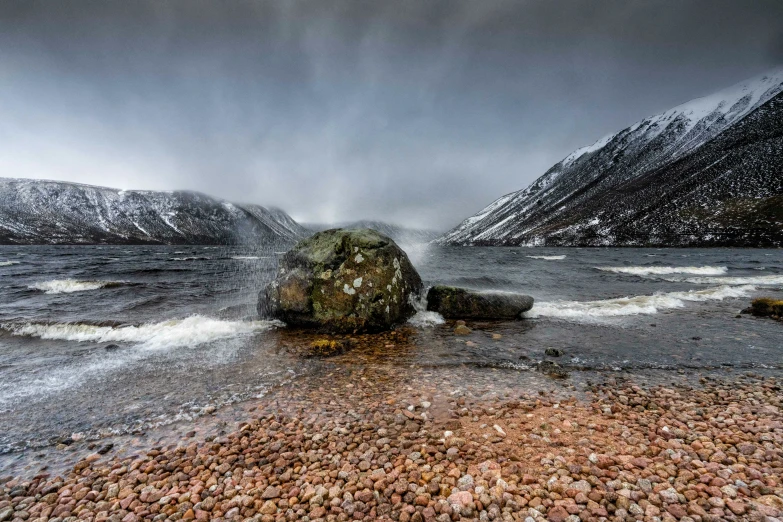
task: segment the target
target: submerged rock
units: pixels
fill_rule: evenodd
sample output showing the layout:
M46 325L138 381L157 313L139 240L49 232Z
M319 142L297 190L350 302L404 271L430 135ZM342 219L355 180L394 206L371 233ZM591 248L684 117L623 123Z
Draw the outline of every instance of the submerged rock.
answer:
M460 335L468 335L470 334L472 330L468 327L466 325L462 324L463 325L457 325L454 330L455 334Z
M783 318L783 300L779 300L767 297L761 297L753 300L750 307L744 310L743 313L749 313L755 316L764 317L771 317L776 319Z
M259 313L263 316L279 319L292 326L313 327L335 332L372 331L385 330L404 322L415 313L411 300L420 294L422 289L421 279L406 255L393 240L370 229L345 230L333 229L320 232L300 242L281 259L278 276L259 296Z
M427 310L439 313L446 318L495 319L514 319L519 318L520 314L531 309L533 305L533 298L526 295L502 292L479 291L447 286L432 286L427 295Z
M537 364L537 370L551 377L561 379L567 378L569 374L567 370L557 363L550 361L542 361Z
M306 356L313 356L326 357L339 355L345 352L353 345L349 339L319 339L310 344L306 349L303 355Z

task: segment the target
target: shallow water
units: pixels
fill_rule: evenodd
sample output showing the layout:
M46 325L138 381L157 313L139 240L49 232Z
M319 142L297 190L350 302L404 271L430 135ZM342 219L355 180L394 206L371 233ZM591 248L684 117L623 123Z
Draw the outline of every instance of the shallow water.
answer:
M434 371L447 381L501 374L507 386L539 386L542 378L534 369L548 346L565 352L557 361L572 372L568 383L583 381L598 373L695 372L733 368L776 373L783 369L783 323L737 315L753 295L783 295L783 251L775 250L441 248L422 245L403 245L426 282L529 293L537 302L524 321L471 323L471 336L453 336L452 326L427 313L419 315L393 335L356 336L348 353L326 359L303 357L301 348L313 342L313 335L288 331L277 324L255 317L256 294L273 275L282 246L265 248L112 246L0 247L0 455L0 471L12 461L18 463L31 450L42 451L69 437L91 439L150 430L157 426L194 419L283 386L304 386L326 372L363 370L377 366L387 372Z

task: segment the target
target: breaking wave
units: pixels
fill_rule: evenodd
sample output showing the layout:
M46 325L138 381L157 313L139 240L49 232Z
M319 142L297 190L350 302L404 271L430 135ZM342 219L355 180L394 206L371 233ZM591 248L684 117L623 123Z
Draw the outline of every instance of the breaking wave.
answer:
M0 266L9 266L19 264L21 263L18 261L0 261Z
M548 256L544 255L534 256L528 255L530 256L525 256L528 258L542 260L562 260L566 258L566 255L554 255Z
M238 337L273 328L283 324L276 321L234 321L222 320L196 315L184 318L156 323L149 323L136 326L99 326L80 323L46 324L41 323L1 324L0 328L17 336L26 336L49 340L60 340L80 342L107 343L125 343L138 344L151 349L163 349L204 344L221 339Z
M80 292L127 285L129 283L121 281L82 281L70 279L52 280L33 284L28 287L29 289L38 290L48 294L54 294Z
M267 256L232 256L231 259L238 260L253 260L266 259L269 257Z
M703 266L699 267L693 266L680 267L668 266L630 266L628 267L594 267L598 270L615 273L634 275L640 276L655 275L688 274L710 276L720 275L724 274L728 271L727 267L709 266Z
M552 317L579 320L587 320L606 317L630 316L645 314L656 314L659 310L685 307L685 302L699 302L731 298L746 297L756 289L750 285L743 286L722 286L709 289L680 292L658 293L651 295L645 295L584 302L568 301L543 302L534 304L533 308L524 316L532 318L543 317Z

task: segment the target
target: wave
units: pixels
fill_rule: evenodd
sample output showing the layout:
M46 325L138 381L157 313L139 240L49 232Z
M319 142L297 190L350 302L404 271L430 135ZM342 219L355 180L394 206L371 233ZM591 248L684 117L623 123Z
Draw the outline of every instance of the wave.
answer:
M525 256L528 258L542 260L561 260L566 258L566 255L554 255L548 256L544 255L534 256L528 255L530 256Z
M0 382L0 412L4 404L10 404L26 397L37 396L43 397L82 384L88 379L101 377L139 363L150 358L159 357L169 349L175 356L190 357L188 353L178 354L179 350L196 349L201 345L218 341L225 342L210 347L209 360L222 358L226 348L231 352L236 348L233 341L283 324L275 321L224 321L202 316L195 315L184 319L144 324L137 326L101 326L86 324L1 323L0 329L12 335L34 337L42 339L98 343L124 343L131 344L125 349L113 351L99 350L89 352L86 359L75 364L56 365L44 373L27 375L16 382Z
M768 275L766 276L728 277L693 277L681 279L667 278L667 280L674 282L684 282L696 284L711 284L734 285L783 285L783 275Z
M238 260L253 260L266 259L269 257L267 256L232 256L231 259Z
M212 258L201 256L194 256L190 257L176 257L168 259L171 261L194 261L205 260L209 260Z
M52 294L69 293L94 290L105 288L117 287L131 284L123 281L82 281L70 279L52 280L33 284L28 287L29 289L42 291L47 294Z
M653 275L688 274L711 276L724 274L728 271L728 267L708 266L703 266L699 267L695 266L676 267L672 266L631 266L627 267L594 267L602 271L640 276Z
M221 320L198 315L194 315L183 319L178 319L155 323L148 323L137 326L99 326L82 323L45 324L45 323L0 324L0 328L16 336L34 337L46 340L57 340L99 343L127 343L141 345L150 349L163 349L204 344L223 339L248 335L282 325L279 321L235 321Z
M0 266L8 266L20 264L20 262L18 261L0 261Z
M584 302L570 301L543 302L534 304L533 308L524 315L529 318L548 317L581 320L588 320L597 318L627 316L646 314L654 314L663 309L683 308L686 302L699 302L732 298L745 297L755 290L755 286L747 285L745 286L722 286L710 289L681 292L658 293L651 295L645 295Z

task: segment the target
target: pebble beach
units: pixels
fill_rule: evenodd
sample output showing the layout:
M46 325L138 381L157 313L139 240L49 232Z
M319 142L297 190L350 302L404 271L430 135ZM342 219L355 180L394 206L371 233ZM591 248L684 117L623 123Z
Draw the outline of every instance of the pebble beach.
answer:
M411 371L409 375L368 367L349 376L324 375L301 387L288 388L242 405L221 431L183 433L191 428L184 424L179 442L129 453L121 448L83 456L65 473L39 472L26 478L0 478L0 521L93 521L188 520L333 521L362 520L429 521L470 520L571 521L634 520L657 521L780 520L783 515L783 426L781 382L775 377L748 374L719 377L690 374L668 385L612 377L578 388L556 379L532 393L489 384L454 388L458 372Z
M778 273L759 276L757 268L780 270L767 251L728 252L716 251L572 251L527 263L515 249L435 250L423 265L425 280L492 288L547 290L522 321L454 320L423 310L392 330L373 334L327 334L256 320L257 288L241 283L272 274L272 260L239 269L234 251L208 258L195 249L158 252L151 268L143 251L116 252L123 264L93 270L97 281L115 281L117 273L144 274L131 284L51 295L25 287L39 316L32 322L6 324L2 337L6 363L0 370L0 521L258 520L263 521L582 521L627 520L662 521L783 520L783 424L779 322L740 314L757 284L777 282ZM708 283L658 280L655 273L718 273ZM123 324L100 322L108 305L126 309ZM66 267L88 262L97 252L83 250L74 261L55 248ZM362 275L339 287L344 296L366 285ZM684 267L658 256L699 257Z

